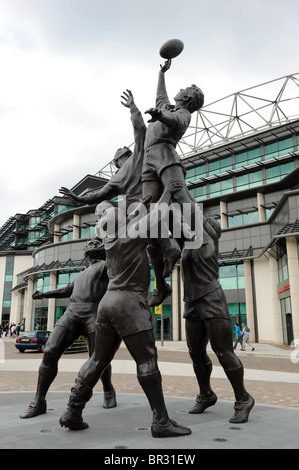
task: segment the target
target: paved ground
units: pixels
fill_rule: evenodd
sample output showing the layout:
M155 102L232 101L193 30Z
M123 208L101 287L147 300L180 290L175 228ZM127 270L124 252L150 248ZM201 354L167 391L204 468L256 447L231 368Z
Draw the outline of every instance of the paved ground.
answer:
M87 353L64 355L59 364L59 373L51 387L48 397L48 413L30 420L19 420L19 413L25 409L34 395L38 368L42 357L41 353L27 352L20 354L15 348L13 339L7 338L2 341L5 351L5 358L0 365L1 376L0 385L0 448L34 448L38 444L42 448L72 448L115 449L123 447L127 449L157 449L252 448L299 448L299 351L289 348L256 344L255 351L236 351L245 368L245 382L247 390L254 396L256 404L251 413L249 423L233 427L228 421L233 412L234 397L231 387L214 354L210 354L213 364L212 385L218 397L218 403L201 415L191 415L186 412L192 405L198 390L185 342L157 342L160 369L163 377L163 387L170 416L181 424L191 427L192 435L184 438L163 440L152 439L149 430L151 418L149 407L136 378L135 364L124 347L120 348L113 362L113 381L118 397L118 408L104 411L101 406L102 396L100 383L96 388L94 396L84 410L84 417L91 427L87 431L76 433L60 428L58 421L66 405L70 389L80 367L88 358Z

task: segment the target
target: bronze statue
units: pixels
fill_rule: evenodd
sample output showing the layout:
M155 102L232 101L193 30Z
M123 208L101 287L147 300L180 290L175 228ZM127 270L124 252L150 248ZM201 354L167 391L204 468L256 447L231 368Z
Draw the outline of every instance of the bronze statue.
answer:
M218 257L218 244L221 233L220 226L216 220L211 218L204 218L204 225L205 239L203 245L198 249L184 249L182 255L182 262L184 285L184 298L185 304L184 317L186 321L186 334L189 351L200 392L193 407L188 413L192 414L203 413L205 409L216 403L217 397L211 388L210 379L212 368L212 363L207 354L206 348L208 340L233 388L236 400L234 416L228 421L232 423L242 423L247 422L249 414L254 404L254 398L245 390L243 375L244 375L243 366L239 358L234 354L231 330L230 317L224 293L218 280L219 276Z
M62 298L71 297L66 311L56 324L47 343L38 374L38 380L35 398L29 405L28 409L19 418L31 418L47 412L46 395L58 372L58 362L65 350L81 335L85 336L90 356L95 348L95 321L99 302L105 293L108 285L108 278L104 259L105 253L102 243L97 239L91 239L86 244L84 254L90 265L76 276L75 280L63 288L45 292L36 291L33 295L33 299L52 298ZM117 406L114 387L111 382L111 365L109 365L101 377L104 391L104 408L112 408Z
M103 238L106 254L106 260L109 279L108 289L99 305L96 323L96 341L94 353L91 357L81 368L75 383L72 388L66 412L62 416L59 421L61 425L73 430L82 430L88 427L87 423L83 421L82 412L87 402L92 396L93 388L107 366L112 360L119 346L122 338L137 365L137 378L149 402L153 415L151 431L153 437L176 437L190 434L191 430L178 424L169 418L164 400L160 373L157 361L157 352L155 344L151 314L147 304L147 297L150 279L150 269L146 249L149 238L140 236L135 239L128 235L127 230L130 220L122 210L108 201L98 205L97 212L100 217L96 233ZM172 194L181 189L181 182L172 181L165 189L159 203L168 206ZM138 221L135 228L148 234L153 211L151 211ZM116 227L117 232L113 233L109 227Z
M184 205L188 204L191 209L191 217L190 226L196 235L196 241L199 247L202 241L201 214L198 205L192 201L185 183L185 170L176 151L176 146L188 128L191 118L191 114L203 106L204 98L202 91L195 85L180 91L175 97L175 106L171 105L167 93L165 81L165 74L171 66L171 59L168 59L160 69L156 97L156 107L149 109L145 112L151 115L145 138L144 152L144 163L142 173L143 197L152 196L152 203L157 201L164 187L173 179L182 181L182 189L174 194L173 201L178 203L184 213ZM164 246L168 239L151 240L149 247L152 265L157 267L156 272L160 267L163 252L164 258L164 269L163 276L166 277L170 275L176 262L181 256L180 245ZM167 293L167 287L161 283L162 287L155 292L156 299L152 301L150 305L159 305Z
M142 199L142 173L144 153L144 143L146 132L146 127L141 113L135 103L133 95L130 90L125 90L121 97L122 99L121 103L130 110L134 134L134 148L133 153L127 146L117 150L114 156L114 162L118 170L103 187L98 190L86 195L78 196L68 189L64 187L60 188L59 192L79 203L90 204L100 203L105 200L111 199L117 196L125 196L127 209L132 204L137 205ZM180 251L169 238L159 240L161 247L158 252L156 245L153 250L150 244L148 248L155 274L157 287L149 304L150 306L159 305L167 296L171 294L172 290L165 280L171 273L175 262L180 256ZM160 293L159 297L155 294Z

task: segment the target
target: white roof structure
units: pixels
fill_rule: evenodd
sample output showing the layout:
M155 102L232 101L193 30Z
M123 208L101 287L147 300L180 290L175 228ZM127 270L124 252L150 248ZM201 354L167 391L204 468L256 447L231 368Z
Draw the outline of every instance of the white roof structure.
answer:
M205 106L197 112L193 114L191 124L179 144L177 149L182 159L193 155L208 149L273 127L291 122L299 118L299 73L279 78L235 93Z
M177 149L181 159L188 158L203 151L246 136L299 119L299 73L289 75L248 88L211 103L207 105L192 115L190 126L184 136L178 144ZM116 169L111 161L95 175L110 179Z

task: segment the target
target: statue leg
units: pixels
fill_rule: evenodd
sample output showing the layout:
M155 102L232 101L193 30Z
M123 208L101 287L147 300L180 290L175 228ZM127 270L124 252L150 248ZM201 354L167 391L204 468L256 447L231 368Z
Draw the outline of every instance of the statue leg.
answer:
M200 248L202 244L203 240L203 219L201 211L198 205L194 199L190 195L186 185L184 184L182 189L178 191L172 195L173 200L179 204L181 208L183 216L187 206L190 208L190 214L188 211L188 216L191 219L186 221L195 235L196 243L196 248ZM161 175L161 180L164 186L165 187L170 181L175 180L180 180L185 182L185 178L183 170L180 165L173 165L164 169ZM192 245L195 247L195 244Z
M148 330L137 334L125 337L124 341L137 366L137 378L149 402L153 415L153 420L151 430L153 437L176 437L190 434L191 430L178 424L169 418L164 399L162 387L162 381L160 372L158 368L157 357L157 353L154 336L152 330Z
M243 365L239 358L234 354L233 343L231 337L231 331L230 320L222 319L215 319L213 320L207 320L208 330L212 348L225 372L225 373L231 384L233 389L236 401L234 406L235 412L234 416L229 421L232 423L243 423L248 421L248 417L251 410L254 405L254 399L247 391L244 384L244 372Z
M192 360L194 372L199 386L199 394L197 395L195 404L189 411L190 414L200 414L204 412L204 410L213 405L217 402L217 397L211 388L210 379L212 371L212 363L207 354L207 350L208 336L204 321L200 320L191 320L187 318L185 326L186 330L186 338L190 356Z
M115 354L119 347L121 340L118 336L111 336L103 334L98 331L96 332L95 349L92 355L89 359L81 368L78 374L78 376L71 390L66 412L61 417L59 421L60 425L73 430L82 430L87 428L88 424L82 420L82 412L86 404L92 396L94 386L95 386L106 368L111 362Z
M158 237L151 240L148 247L148 252L151 262L151 264L154 270L156 279L156 289L149 303L152 307L160 305L167 296L171 294L172 290L170 286L165 282L165 278L170 276L174 267L175 263L179 258L181 254L179 247L172 243L169 238ZM142 185L143 193L143 198L151 195L151 203L157 202L161 196L163 187L160 181L144 181Z
M112 368L110 363L104 371L101 376L101 380L103 388L104 394L104 399L103 408L107 409L112 408L117 406L115 390L112 383ZM89 356L91 357L95 347L95 333L92 333L86 337L88 344Z
M149 302L149 306L152 307L157 306L161 304L165 298L171 294L172 290L165 280L163 272L164 272L164 264L163 253L160 244L158 243L158 239L152 239L149 243L147 248L150 259L151 265L153 267L156 279L156 288L153 293L152 297Z
M46 401L46 395L58 372L58 362L64 352L73 342L77 338L77 334L63 327L56 326L51 334L46 346L41 364L39 368L37 385L35 398L29 405L26 411L20 415L20 419L31 418L46 413L47 406Z

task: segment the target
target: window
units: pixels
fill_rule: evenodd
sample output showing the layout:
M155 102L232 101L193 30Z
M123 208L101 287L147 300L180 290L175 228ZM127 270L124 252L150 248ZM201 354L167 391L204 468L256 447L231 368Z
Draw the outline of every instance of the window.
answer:
M285 163L268 168L266 168L266 183L270 183L281 180L284 177L288 174L295 169L295 163L296 162L292 161L291 162Z
M237 176L236 179L236 189L237 191L247 189L249 186L249 175L247 174L243 174L245 175Z
M72 240L73 238L73 233L71 230L70 232L63 234L65 235L60 236L60 241L65 241Z
M50 276L48 272L47 274L39 276L36 281L36 290L38 290L42 292L46 292L49 290L50 280Z
M87 226L89 227L80 228L80 238L92 238L96 237L95 227L93 226Z
M219 271L219 281L221 285L223 290L230 290L245 289L244 266L245 265L241 264L239 265L232 265L220 266Z
M187 168L186 178L186 182L190 182L199 180L201 178L206 176L206 164L202 164L195 167L188 169Z
M224 172L232 169L232 158L231 156L227 156L220 159L219 159L209 162L209 176L211 176L215 174L224 173Z
M32 331L34 329L41 330L45 330L48 328L47 327L48 308L44 307L42 308L36 308L33 320L33 324L31 327Z
M262 185L263 183L262 178L263 180L262 171L263 170L258 170L260 171L257 171L249 173L249 187L253 187Z
M225 178L227 179L220 180L213 183L210 183L209 188L210 186L210 197L216 197L222 194L231 193L233 190L233 179L231 178Z
M236 176L236 191L240 191L253 187L259 186L263 184L263 177L262 170L257 170L259 171L256 171L245 174L238 176Z
M58 213L61 213L74 208L74 206L70 206L64 205L59 204L57 208Z
M259 222L259 218L258 211L252 211L250 212L231 215L228 215L228 227L234 227L238 226L247 225Z
M261 151L259 147L257 147L257 148L246 151L241 152L235 154L235 168L239 168L243 166L250 165L256 163L257 161L261 161Z
M279 282L281 282L286 280L289 278L288 269L287 259L287 255L285 252L278 260L278 274Z
M201 187L194 188L190 190L190 193L194 199L199 200L206 197L206 193L207 191L206 186L199 186Z
M293 142L293 138L291 137L286 139L285 139L268 144L267 143L264 147L265 155L265 160L273 159L273 158L285 155L294 150Z
M57 289L64 287L70 282L73 282L76 277L81 270L79 270L75 269L75 270L68 271L66 270L59 272L57 280Z

